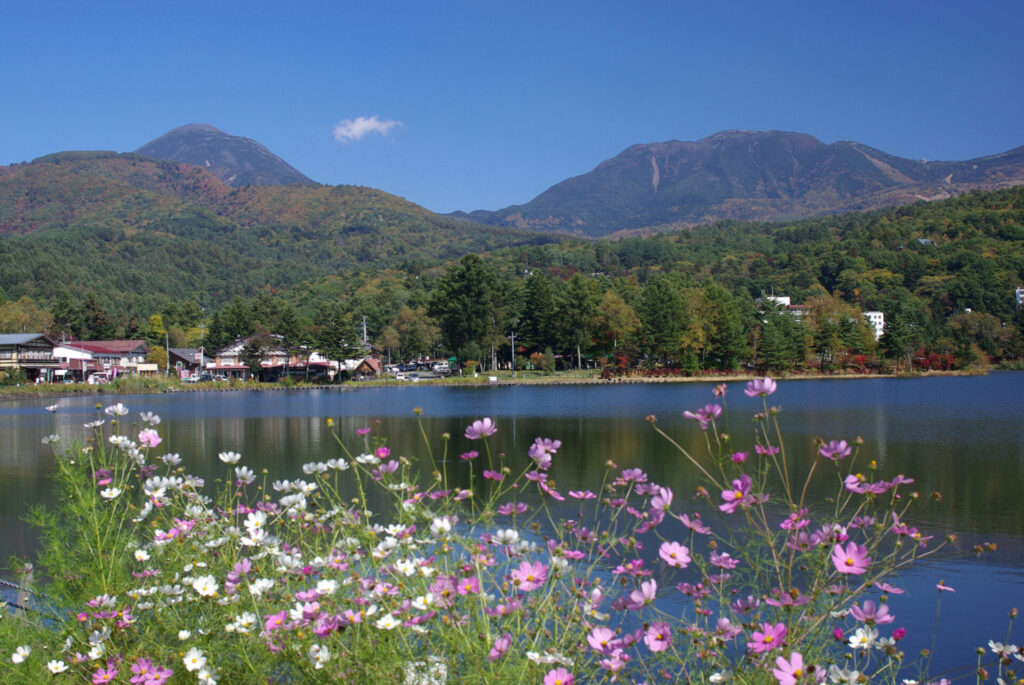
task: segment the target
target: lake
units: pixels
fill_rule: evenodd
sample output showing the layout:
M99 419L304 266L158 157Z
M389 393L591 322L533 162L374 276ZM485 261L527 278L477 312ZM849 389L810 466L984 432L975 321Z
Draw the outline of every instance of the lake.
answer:
M691 507L695 470L643 420L649 414L658 415L658 424L692 453L701 454L705 434L679 414L711 402L712 383L675 384L481 387L413 387L302 391L188 393L8 401L0 404L0 471L9 492L0 505L1 557L30 554L36 539L20 520L29 504L49 502L52 455L41 442L46 435L59 432L64 443L89 435L83 424L97 418L97 400L105 406L120 400L133 411L126 419L137 421L139 411L152 411L163 417L159 429L165 440L158 450L180 453L189 471L213 480L227 472L215 456L226 449L241 452L248 467L269 469L271 479L302 477L301 464L340 456L325 420L332 416L347 440L364 425L386 439L394 454L409 455L425 453L413 409L421 406L423 429L439 449L441 433L450 433L453 455L472 447L462 436L467 422L487 415L500 426L492 445L520 462L537 435L563 440L552 471L561 489L597 488L607 460L645 469L653 480L674 489L678 507ZM979 540L998 543L998 551L979 560L972 557L925 563L899 577L907 593L891 600L896 619L911 632L902 647L913 657L913 651L930 645L939 579L958 590L944 595L934 665L971 665L974 647L1005 638L1007 610L1024 599L1024 394L1019 387L1024 375L1007 372L980 377L783 381L769 403L780 408L779 420L792 471L804 472L816 455L814 439L864 439L859 465L875 458L884 477L902 473L917 479L913 487L924 495L937 491L943 495L912 521L930 534L958 533L956 547L966 552ZM732 383L726 395L728 421L718 427L733 436L735 449L751 448L750 419L761 403L742 395L743 383ZM820 500L834 488L833 476L820 468L811 486L811 500ZM56 402L60 406L52 415L43 407ZM1024 631L1014 630L1018 645Z

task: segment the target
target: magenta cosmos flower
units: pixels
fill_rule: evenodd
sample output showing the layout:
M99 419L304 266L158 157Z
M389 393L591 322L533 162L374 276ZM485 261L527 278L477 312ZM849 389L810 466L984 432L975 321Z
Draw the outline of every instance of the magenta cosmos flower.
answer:
M782 623L777 623L773 625L769 623L763 623L760 630L753 631L751 640L747 644L748 649L752 652L758 654L772 650L781 646L786 637L787 631L786 626Z
M777 382L767 376L762 379L755 379L747 383L743 393L749 397L765 397L774 393L777 388Z
M844 548L841 544L836 544L833 549L831 556L832 562L839 573L860 575L866 572L867 568L871 561L871 557L867 556L867 549L863 546L859 545L853 541L849 541Z
M826 445L820 448L819 453L824 457L831 460L836 461L846 458L852 453L852 449L845 440L838 441L832 440Z
M573 685L574 681L574 676L562 666L557 668L553 669L546 674L543 681L543 685Z
M780 685L794 685L807 671L802 655L798 652L793 652L788 660L781 656L777 657L776 662L776 666L773 670L773 673Z
M546 580L547 576L547 567L540 562L522 562L519 567L511 572L512 583L520 590L524 592L528 592L536 589L542 586Z
M471 440L475 440L492 435L498 430L491 418L487 417L476 421L466 428L465 437Z
M740 478L732 480L732 488L729 490L723 490L721 496L725 503L719 506L719 510L730 514L734 512L738 506L748 504L747 500L752 486L752 480L748 474L742 474Z

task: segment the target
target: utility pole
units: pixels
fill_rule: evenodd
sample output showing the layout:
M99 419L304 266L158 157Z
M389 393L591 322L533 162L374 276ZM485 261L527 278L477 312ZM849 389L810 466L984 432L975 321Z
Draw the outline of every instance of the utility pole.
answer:
M516 368L515 361L516 354L515 345L515 336L514 331L511 331L511 358L513 374L513 379L517 378Z
M205 324L201 322L199 326L201 333L200 360L200 373L201 375L205 366L204 357L204 334Z

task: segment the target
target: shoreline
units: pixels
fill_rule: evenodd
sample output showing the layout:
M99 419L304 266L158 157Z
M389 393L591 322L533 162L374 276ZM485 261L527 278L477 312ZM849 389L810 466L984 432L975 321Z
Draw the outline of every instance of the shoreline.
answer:
M93 389L76 389L65 392L0 389L0 402L24 399L58 399L64 397L86 397L91 396L210 392L270 392L288 390L329 390L346 391L363 389L424 386L439 387L505 387L523 385L618 385L684 383L718 383L745 382L765 376L752 374L653 377L638 375L604 379L595 376L565 377L567 376L514 378L510 376L499 376L497 381L490 381L487 374L480 374L478 378L427 378L415 383L391 379L371 381L351 381L341 384L308 385L304 384L284 385L274 383L210 384L210 387L169 385L162 388L147 388L115 390L106 386L97 386ZM990 370L933 371L892 374L866 373L848 373L826 374L821 373L785 374L772 377L779 381L893 379L917 379L934 377L973 376L989 375Z

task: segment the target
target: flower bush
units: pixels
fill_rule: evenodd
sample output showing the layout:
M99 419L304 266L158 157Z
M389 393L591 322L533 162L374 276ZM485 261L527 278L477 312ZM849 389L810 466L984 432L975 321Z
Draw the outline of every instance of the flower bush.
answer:
M339 453L303 466L303 478L273 481L245 466L242 454L223 451L224 484L215 494L200 478L188 475L178 454L158 454L160 418L146 412L133 424L124 405L110 406L90 425L94 438L61 451L55 435L46 440L55 450L59 506L30 515L44 537L38 561L20 579L23 600L0 623L0 676L4 683L50 681L158 683L381 682L420 684L455 682L753 682L900 682L925 676L906 662L898 644L907 632L897 624L895 573L943 549L909 523L918 498L905 475L855 472L858 445L836 440L821 444L820 457L803 475L790 474L770 397L778 385L768 377L747 384L745 395L761 400L751 439L739 446L723 431L726 387L715 387L715 402L684 414L705 435L706 454L689 454L650 417L652 427L675 445L701 478L696 490L705 516L678 502L672 490L650 481L642 470L608 463L604 480L596 490L560 490L549 473L562 442L539 436L528 449L529 465L518 471L494 448L502 427L488 417L471 423L462 437L443 436L439 455L424 436L425 472L412 457L397 456L366 428L349 437L335 433ZM805 502L809 482L819 468L836 481L833 495L825 502ZM994 665L1008 678L1021 654L1015 646L993 643ZM463 439L476 448L448 458Z

